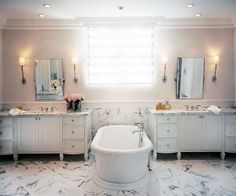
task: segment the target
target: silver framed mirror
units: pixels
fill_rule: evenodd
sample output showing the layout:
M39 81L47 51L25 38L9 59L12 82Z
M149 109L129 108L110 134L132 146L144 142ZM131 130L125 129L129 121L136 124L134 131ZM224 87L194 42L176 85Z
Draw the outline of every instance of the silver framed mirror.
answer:
M64 87L63 70L62 59L55 59L52 58L48 59L36 59L35 64L35 96L37 100L59 100L63 98L64 91Z
M179 99L201 99L203 98L204 80L205 60L204 58L200 57L195 58L191 57L178 57L177 60L176 82L176 98Z

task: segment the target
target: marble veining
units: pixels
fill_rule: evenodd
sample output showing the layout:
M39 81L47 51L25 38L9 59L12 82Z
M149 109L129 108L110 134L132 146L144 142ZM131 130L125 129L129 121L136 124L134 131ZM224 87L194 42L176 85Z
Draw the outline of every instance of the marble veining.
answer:
M175 160L175 156L170 155L166 157L151 161L152 169L150 173L151 179L148 185L131 190L124 190L120 191L106 190L100 187L94 183L92 178L95 165L95 160L91 157L88 161L84 162L82 156L67 156L64 161L59 161L55 155L25 155L17 162L13 162L10 157L0 157L0 195L5 196L15 195L36 196L56 196L65 195L72 196L76 195L81 196L140 196L176 195L178 196L199 195L209 195L236 196L236 157L234 153L227 156L227 160L219 160L218 155L214 154L207 154L203 153L190 155L187 153L182 160Z

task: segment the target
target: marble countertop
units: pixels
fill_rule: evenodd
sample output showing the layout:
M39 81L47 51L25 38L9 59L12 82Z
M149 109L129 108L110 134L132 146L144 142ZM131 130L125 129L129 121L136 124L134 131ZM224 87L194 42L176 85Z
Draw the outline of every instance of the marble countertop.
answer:
M0 116L4 117L4 116L8 117L7 116L19 117L24 116L40 116L38 115L43 116L73 116L88 115L90 114L92 110L84 110L86 111L78 112L73 112L63 111L47 112L30 111L26 111L22 113L15 115L10 114L9 111L4 111L0 112Z
M149 112L152 114L179 114L177 113L186 114L197 114L201 113L214 114L214 112L210 111L209 111L206 109L193 110L177 109L163 110L149 109ZM231 113L235 113L236 115L236 109L230 108L222 108L221 112L218 114Z

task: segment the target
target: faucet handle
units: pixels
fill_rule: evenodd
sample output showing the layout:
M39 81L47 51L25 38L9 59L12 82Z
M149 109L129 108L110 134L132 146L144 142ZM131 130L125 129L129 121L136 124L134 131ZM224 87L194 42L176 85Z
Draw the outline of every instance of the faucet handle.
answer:
M201 105L199 103L197 106L196 104L196 109L198 110Z
M51 106L51 112L55 112L53 111L57 109L55 106Z
M186 108L186 110L189 110L189 105L184 105Z

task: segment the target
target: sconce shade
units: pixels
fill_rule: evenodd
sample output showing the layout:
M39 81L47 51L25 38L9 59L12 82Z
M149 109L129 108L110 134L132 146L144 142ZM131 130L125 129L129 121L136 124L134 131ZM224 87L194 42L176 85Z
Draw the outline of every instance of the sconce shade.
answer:
M218 64L219 62L219 56L214 56L214 64Z
M72 62L73 64L77 64L77 56L73 56L72 58Z
M166 64L167 62L167 56L163 56L163 60L162 58L163 62L163 64Z
M24 66L25 64L25 58L23 57L19 57L19 65L20 65Z

